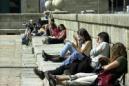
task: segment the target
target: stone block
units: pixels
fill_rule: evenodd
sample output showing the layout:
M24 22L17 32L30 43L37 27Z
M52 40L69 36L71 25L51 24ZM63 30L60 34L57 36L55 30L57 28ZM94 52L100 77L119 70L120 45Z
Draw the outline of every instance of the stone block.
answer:
M57 6L57 3L55 9L66 11L73 13L80 13L80 11L90 10L94 10L98 13L99 12L100 13L107 12L108 8L108 1L106 0L100 0L99 4L98 1L94 0L79 0L81 1L75 0L65 0L61 2L61 0L58 0L60 1L57 0L53 1L55 2L59 1L57 2L59 2Z
M39 0L22 0L21 3L21 12L24 13L39 13Z
M129 71L126 75L126 86L129 86L129 82L128 84L129 80ZM129 50L129 48L127 51L127 58L129 62ZM129 63L128 64L128 72L129 70Z
M77 19L77 14L53 14L53 16L56 20L57 19L70 20L76 21Z
M127 27L129 26L128 22L129 18L128 20L129 16L129 15L125 14L124 15L122 14L117 15L119 14L97 14L99 15L95 14L78 14L78 21L86 22L91 23L102 24L104 24L108 25L106 24L118 26Z
M60 62L56 63L58 62L45 61L44 60L42 57L42 54L38 54L37 57L37 63L39 70L45 71L52 70L60 66L62 63Z
M128 38L127 37L127 30L124 28L118 28L112 27L111 30L111 42L114 43L119 42L123 43L127 48L128 43L127 42Z
M79 23L79 28L85 28L92 37L93 34L92 28L89 24L85 23Z
M129 29L127 32L127 47L129 50Z

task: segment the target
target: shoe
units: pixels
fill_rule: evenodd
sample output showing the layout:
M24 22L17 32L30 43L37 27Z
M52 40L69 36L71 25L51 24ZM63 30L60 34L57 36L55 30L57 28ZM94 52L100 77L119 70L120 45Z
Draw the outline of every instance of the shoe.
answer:
M48 57L47 57L45 52L44 51L43 49L42 51L42 56L44 59L44 61L48 61Z
M42 81L45 77L44 72L38 70L38 68L34 68L34 72Z
M48 79L49 83L50 86L56 86L56 78L54 78L54 76L48 72L45 72L45 77Z

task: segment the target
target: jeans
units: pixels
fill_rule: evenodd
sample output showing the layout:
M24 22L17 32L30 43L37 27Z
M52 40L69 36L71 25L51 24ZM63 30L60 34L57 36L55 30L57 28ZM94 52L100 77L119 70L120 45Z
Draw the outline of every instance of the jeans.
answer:
M71 55L75 50L76 52L76 50L73 46L71 42L67 42L61 51L60 54L61 57L64 57L67 52L70 51Z
M63 57L64 57L67 52L70 51L71 55L63 62L63 65L67 65L71 64L74 60L82 60L84 56L76 50L73 46L71 42L67 42L66 44L60 53L60 56Z

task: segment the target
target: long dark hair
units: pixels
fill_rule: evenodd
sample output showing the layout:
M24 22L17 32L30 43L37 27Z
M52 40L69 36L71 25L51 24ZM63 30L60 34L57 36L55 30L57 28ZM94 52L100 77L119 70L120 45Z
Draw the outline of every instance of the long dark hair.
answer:
M66 30L66 26L65 28L64 24L60 24L59 26L63 29L61 30Z
M97 35L103 40L101 41L109 43L109 36L107 32L101 32Z
M111 56L110 61L112 62L118 58L118 57L123 56L127 58L127 53L126 48L123 44L118 42L118 43L113 44L112 48L111 49Z
M83 42L90 40L91 40L91 36L89 34L86 29L82 28L78 30L77 33L79 35L82 37L83 37Z

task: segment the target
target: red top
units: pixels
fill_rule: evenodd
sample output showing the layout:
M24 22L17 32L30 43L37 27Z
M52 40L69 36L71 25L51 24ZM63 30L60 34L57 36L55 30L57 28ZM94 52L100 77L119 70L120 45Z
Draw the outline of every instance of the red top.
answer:
M63 39L63 41L66 37L66 30L62 30L62 32L61 30L58 36L58 39Z
M51 36L53 36L57 37L59 35L60 31L57 27L53 27L50 32L51 32Z

